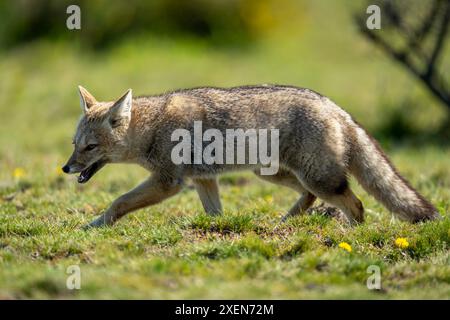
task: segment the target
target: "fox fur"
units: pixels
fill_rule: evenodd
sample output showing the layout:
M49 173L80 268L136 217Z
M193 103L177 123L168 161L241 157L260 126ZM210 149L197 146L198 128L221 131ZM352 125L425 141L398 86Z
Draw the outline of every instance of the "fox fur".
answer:
M437 209L416 191L398 172L377 143L350 115L326 97L308 89L291 86L270 85L223 88L205 87L173 91L161 95L133 97L131 89L116 101L99 102L85 89L79 86L80 102L83 112L74 137L74 152L63 169L67 173L80 173L78 181L82 183L86 182L107 163L135 163L152 172L151 176L139 186L115 200L103 215L86 227L97 227L112 224L127 213L140 208L155 204L178 193L182 188L186 178L192 179L204 208L207 213L212 215L221 214L222 210L216 176L224 172L235 170L252 170L263 179L295 190L300 194L299 198L283 219L305 212L318 198L340 209L350 223L359 223L364 221L364 210L361 202L350 189L347 176L353 175L365 190L401 219L414 222L440 218ZM255 129L264 128L279 128L279 156L280 170L274 175L259 175L260 164L244 165L216 164L174 164L171 160L171 150L177 142L171 141L171 132L181 128L192 131L194 121L202 121L204 129L214 128L224 132L229 128Z

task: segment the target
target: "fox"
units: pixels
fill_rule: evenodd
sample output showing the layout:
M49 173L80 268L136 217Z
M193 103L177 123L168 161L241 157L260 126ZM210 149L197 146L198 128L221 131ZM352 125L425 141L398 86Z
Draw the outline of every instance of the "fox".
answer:
M222 214L222 206L219 195L218 176L226 172L240 170L251 170L259 177L269 182L292 189L299 194L298 199L282 218L282 222L294 216L306 213L318 198L339 210L350 226L364 222L364 209L362 203L350 188L349 175L354 176L359 184L378 201L402 220L413 223L441 218L438 210L411 186L407 180L401 176L375 139L344 110L327 97L309 89L285 85L250 85L228 88L206 87L176 90L160 94L133 97L132 89L128 89L121 97L112 101L99 101L82 86L78 87L82 114L73 137L74 151L62 169L66 174L79 174L77 183L86 183L108 163L128 163L137 164L150 172L149 177L135 188L117 198L101 216L82 228L86 229L113 225L116 221L132 211L156 204L179 193L183 188L187 179L192 181L206 214L213 216ZM279 129L279 169L275 174L267 175L261 174L262 163L231 164L227 163L174 163L171 154L176 142L171 137L171 133L182 128L193 135L193 124L200 120L205 128L213 128L223 133L230 128L254 129L275 128Z

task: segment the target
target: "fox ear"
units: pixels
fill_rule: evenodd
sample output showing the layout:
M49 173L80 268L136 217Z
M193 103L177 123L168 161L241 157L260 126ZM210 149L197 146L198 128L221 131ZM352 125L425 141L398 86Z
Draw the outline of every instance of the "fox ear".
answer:
M113 127L115 122L122 119L128 119L128 121L131 117L132 99L132 89L128 89L126 93L121 96L114 104L111 108L110 111L110 121L112 125Z
M83 112L85 113L97 102L93 95L89 93L86 89L81 86L78 86L79 93L80 97L80 105L82 109Z

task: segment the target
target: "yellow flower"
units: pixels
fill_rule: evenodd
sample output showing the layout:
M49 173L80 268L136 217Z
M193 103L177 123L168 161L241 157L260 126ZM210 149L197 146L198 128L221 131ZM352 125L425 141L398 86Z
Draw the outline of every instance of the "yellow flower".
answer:
M20 167L16 168L15 168L13 172L13 177L19 179L25 176L26 174L26 173L24 169Z
M264 197L265 201L267 201L268 203L272 203L273 201L273 197L271 195L267 195Z
M351 245L345 242L342 242L338 244L339 248L341 248L349 252L352 252L352 248Z
M405 249L409 247L409 243L406 238L397 238L395 241L395 245L400 248L403 249Z

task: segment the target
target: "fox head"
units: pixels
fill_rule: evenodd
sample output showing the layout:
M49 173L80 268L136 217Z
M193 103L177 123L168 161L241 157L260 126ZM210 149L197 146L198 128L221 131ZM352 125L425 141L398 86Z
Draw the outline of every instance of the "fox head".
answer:
M121 162L126 160L128 140L128 130L131 118L132 98L132 90L130 89L116 101L110 102L99 102L84 88L79 86L80 103L83 114L78 124L76 132L73 138L74 151L69 159L62 169L66 173L71 174L80 173L78 180L79 183L85 183L107 163Z

